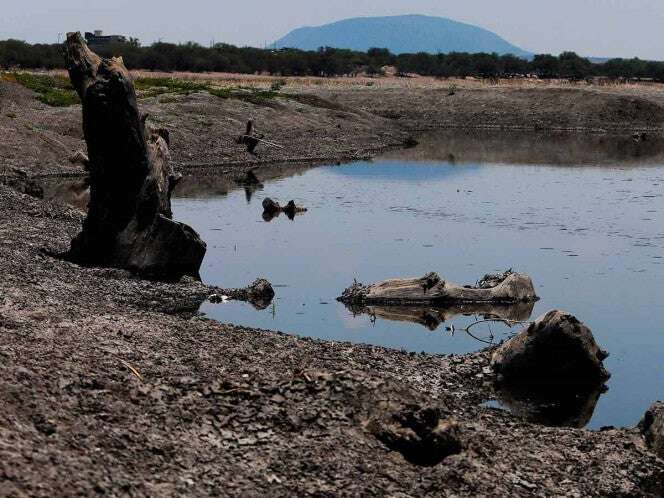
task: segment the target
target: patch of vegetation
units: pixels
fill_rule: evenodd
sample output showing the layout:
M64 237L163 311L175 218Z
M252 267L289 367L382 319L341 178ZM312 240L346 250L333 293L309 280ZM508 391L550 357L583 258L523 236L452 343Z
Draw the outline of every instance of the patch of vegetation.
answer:
M212 88L208 90L210 94L219 98L226 99L232 98L233 96L232 88Z
M276 107L279 105L273 100L278 97L283 95L273 90L266 90L249 87L238 87L234 88L230 87L225 88L212 88L208 89L209 93L220 98L227 99L233 98L239 100L251 103L255 105L272 107Z
M279 79L272 82L270 89L271 90L275 92L279 92L283 87L287 85L287 81L284 79Z
M320 97L312 94L280 94L284 97L312 107L314 107L332 110L343 110L343 106L339 104Z
M38 99L45 104L54 107L66 107L79 104L80 100L76 92L59 89L53 89L39 96Z
M17 117L16 113L12 112L6 114L6 117L13 119L15 119Z
M178 98L174 96L171 96L167 95L162 97L158 100L158 102L163 104L172 103L178 102Z
M80 99L75 91L68 78L63 77L29 73L13 72L3 74L3 79L9 81L13 81L38 94L37 99L50 106L57 107L66 107L80 103Z
M178 101L173 94L183 94L187 95L192 92L205 91L212 95L222 99L235 99L261 106L265 106L275 108L281 106L276 99L292 100L313 107L334 110L344 110L341 105L312 94L305 94L283 93L273 89L278 86L273 83L269 89L264 89L245 86L229 87L215 87L210 84L172 78L148 78L137 78L134 83L142 98L164 95L159 99L159 103L169 103Z
M182 79L162 77L158 78L154 77L139 77L134 80L134 86L137 91L141 92L141 97L147 98L169 93L188 95L192 93L209 90L209 84Z
M270 105L272 100L279 96L279 93L271 90L259 90L253 89L253 90L244 94L240 93L234 97L244 101L249 102L255 105Z

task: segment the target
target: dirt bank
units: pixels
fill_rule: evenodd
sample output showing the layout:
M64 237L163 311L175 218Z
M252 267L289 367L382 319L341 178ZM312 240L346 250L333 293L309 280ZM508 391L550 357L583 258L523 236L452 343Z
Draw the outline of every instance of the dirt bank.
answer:
M409 80L392 79L393 85L328 85L293 83L274 95L249 93L241 98L222 98L203 91L188 93L165 93L150 97L150 90L143 92L139 104L153 125L167 128L171 133L173 162L182 168L208 165L242 169L248 164L350 160L370 156L377 151L403 144L409 136L419 131L446 128L569 131L577 133L609 133L628 140L634 132L647 132L651 138L661 136L664 130L664 88L660 85L597 87L583 85L535 87L531 85L488 85L461 83L451 95L449 84L411 85ZM0 176L10 174L13 166L33 174L81 173L81 166L69 163L68 159L77 149L85 150L81 127L81 107L51 108L39 102L33 93L17 84L0 80ZM259 146L256 158L234 140L242 133L249 118L254 119L259 132L285 148Z
M590 87L548 88L497 87L459 87L452 96L447 89L415 89L404 92L398 89L365 89L349 91L336 90L320 92L322 97L356 109L392 119L402 127L411 130L425 130L445 128L480 128L514 130L555 130L562 131L615 133L619 134L636 131L649 131L661 134L664 124L664 93L647 89L642 93L616 87L610 90Z

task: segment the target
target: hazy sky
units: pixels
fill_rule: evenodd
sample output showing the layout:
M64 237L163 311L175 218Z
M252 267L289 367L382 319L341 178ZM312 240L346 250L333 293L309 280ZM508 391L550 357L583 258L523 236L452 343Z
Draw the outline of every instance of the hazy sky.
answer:
M306 25L317 25L349 17L374 15L425 14L447 17L481 26L497 33L513 43L531 51L557 53L571 49L585 55L664 59L664 0L277 0L105 0L0 0L0 39L17 38L32 42L41 41L56 42L61 31L102 29L108 32L138 37L144 45L157 40L180 42L191 40L206 44L213 40L242 45L260 45L273 41L294 28Z

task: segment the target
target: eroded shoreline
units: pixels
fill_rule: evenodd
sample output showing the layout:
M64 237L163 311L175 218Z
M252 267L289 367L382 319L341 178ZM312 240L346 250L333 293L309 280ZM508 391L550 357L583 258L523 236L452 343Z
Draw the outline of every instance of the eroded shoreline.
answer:
M647 450L637 429L608 429L598 432L530 424L508 413L481 406L493 393L488 351L456 357L404 353L370 346L323 342L217 323L198 315L195 310L211 289L190 279L172 285L139 280L123 271L77 266L47 255L65 250L79 229L83 214L60 203L40 200L0 184L0 267L4 275L0 287L0 378L3 409L0 414L0 495L124 494L149 495L269 494L273 495L320 494L503 495L638 496L658 493L664 482L664 463ZM410 405L435 406L458 420L464 449L433 468L413 465L378 441L365 427L370 420ZM399 129L390 140L396 142L407 133ZM357 139L369 145L372 138L360 135ZM3 166L19 164L5 156ZM61 172L72 172L69 164Z

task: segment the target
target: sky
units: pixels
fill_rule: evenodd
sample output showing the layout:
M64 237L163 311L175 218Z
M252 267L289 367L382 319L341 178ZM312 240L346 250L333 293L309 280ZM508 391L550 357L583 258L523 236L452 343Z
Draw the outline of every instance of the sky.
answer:
M490 30L524 49L537 53L558 53L571 50L586 56L611 57L635 57L664 60L664 0L339 0L190 0L173 2L166 0L2 0L0 7L0 39L15 38L33 42L55 42L67 31L101 29L110 34L122 34L138 38L144 45L159 40L174 42L195 41L208 46L212 41L244 45L261 46L274 41L297 27L318 25L351 17L384 15L423 14L446 17L480 26Z

